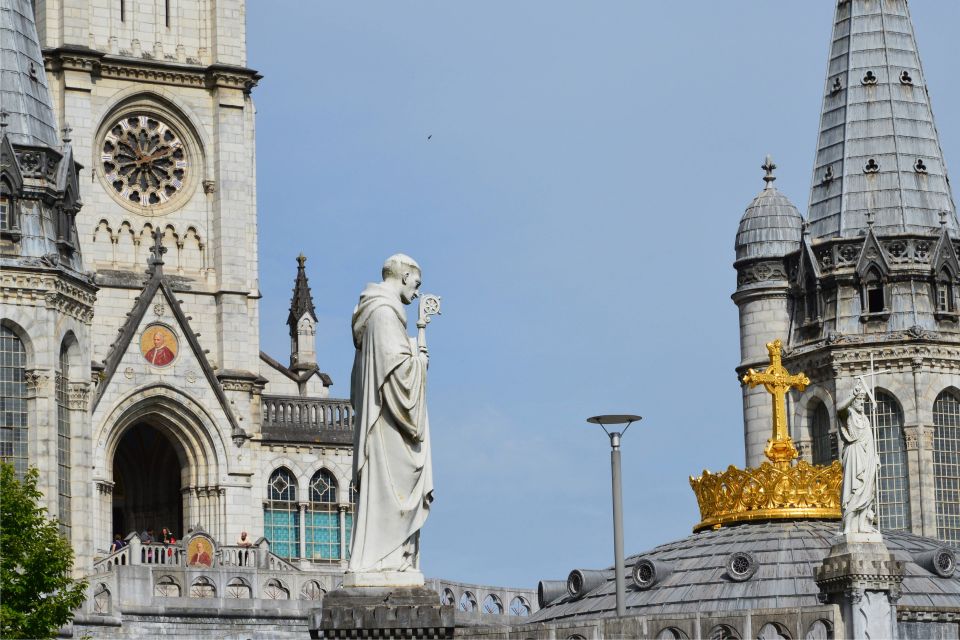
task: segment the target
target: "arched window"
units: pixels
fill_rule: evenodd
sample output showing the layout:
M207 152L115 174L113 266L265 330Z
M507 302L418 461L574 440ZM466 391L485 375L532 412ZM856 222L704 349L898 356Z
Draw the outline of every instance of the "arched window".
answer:
M477 599L471 591L466 591L460 596L458 607L460 611L469 613L476 612L478 607Z
M494 594L488 594L485 598L482 604L482 612L487 614L496 615L503 615L503 606L499 597Z
M876 394L877 402L874 432L880 463L879 483L877 500L879 521L881 530L909 530L911 525L909 486L906 450L903 428L903 413L896 399L879 390ZM868 401L865 407L866 414L873 419L872 403Z
M316 580L309 580L303 584L300 593L300 599L311 601L320 600L326 592Z
M274 471L269 480L267 488L267 502L264 508L264 534L270 543L270 550L278 556L290 559L299 556L299 512L297 502L297 489L295 479L290 471L281 467Z
M809 430L812 443L812 462L817 465L829 465L833 458L833 454L831 445L829 412L826 406L821 402L816 402L809 413Z
M288 600L290 595L289 589L287 589L281 581L277 579L269 579L265 584L263 588L263 595L265 599L280 600Z
M71 527L71 417L68 394L69 362L68 347L65 342L61 347L58 362L58 367L55 374L55 390L57 409L57 428L58 432L57 447L58 477L58 511L60 532L66 539L70 541Z
M0 460L14 464L18 478L23 478L28 466L28 428L25 372L26 364L26 353L23 343L15 333L7 327L0 325Z
M511 600L510 607L510 615L522 617L528 617L531 612L531 607L524 597L520 596L516 596Z
M236 577L229 581L226 587L225 594L228 599L249 599L251 596L251 589L246 580Z
M309 487L309 502L306 525L306 558L313 560L338 560L341 556L341 544L339 515L337 505L337 482L333 475L325 469L320 469L311 479Z
M216 588L213 582L209 578L202 576L193 581L190 592L190 597L195 598L216 598Z
M935 496L938 538L955 544L960 543L960 401L954 393L945 390L935 400L933 412L934 434L934 446L933 455Z

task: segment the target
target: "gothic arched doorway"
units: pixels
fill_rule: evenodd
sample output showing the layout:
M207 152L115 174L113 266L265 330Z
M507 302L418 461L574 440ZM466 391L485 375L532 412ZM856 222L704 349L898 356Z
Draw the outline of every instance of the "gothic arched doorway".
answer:
M183 464L175 446L164 432L146 423L138 423L129 428L123 435L115 451L113 468L114 476L113 507L112 511L113 531L125 536L132 531L140 532L151 529L158 538L163 527L170 529L179 538L183 533L183 500L181 483Z

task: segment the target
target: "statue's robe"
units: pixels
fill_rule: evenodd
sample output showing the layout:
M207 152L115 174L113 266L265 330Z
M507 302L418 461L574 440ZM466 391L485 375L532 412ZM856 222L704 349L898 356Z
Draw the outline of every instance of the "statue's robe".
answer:
M843 527L844 533L870 532L875 529L866 516L871 511L876 493L876 483L879 460L874 447L874 440L870 420L861 412L847 409L841 417L840 434L844 444L841 456L843 468L842 499Z
M426 366L407 333L405 309L396 292L381 283L367 285L353 314L353 334L356 352L351 381L351 401L355 412L354 437L354 480L360 484L357 512L353 529L348 572L404 571L418 568L418 533L428 516L433 488L426 396Z

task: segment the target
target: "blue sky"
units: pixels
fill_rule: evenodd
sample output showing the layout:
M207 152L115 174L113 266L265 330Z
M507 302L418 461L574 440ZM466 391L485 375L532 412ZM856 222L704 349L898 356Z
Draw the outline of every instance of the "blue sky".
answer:
M319 318L318 359L334 381L333 396L346 397L353 355L349 316L363 285L378 278L383 258L399 250L414 256L424 268L424 290L443 296L444 314L428 327L431 362L429 395L437 498L423 535L423 570L431 576L490 584L523 586L612 563L609 446L601 431L583 422L591 414L629 412L645 416L624 438L625 547L629 554L689 534L699 515L687 476L743 463L741 400L734 369L740 356L732 263L734 235L743 210L761 188L763 154L772 153L779 167L777 186L806 212L835 1L773 2L762 0L659 2L309 2L248 2L249 65L265 75L256 91L262 348L283 361L289 352L285 322L298 252L304 251ZM960 2L913 2L913 15L947 164L960 160L960 95L955 37Z

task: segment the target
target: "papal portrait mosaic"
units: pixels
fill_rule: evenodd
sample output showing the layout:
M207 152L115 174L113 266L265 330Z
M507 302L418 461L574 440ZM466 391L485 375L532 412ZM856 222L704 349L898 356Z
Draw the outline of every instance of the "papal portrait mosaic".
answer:
M167 326L156 324L147 327L142 333L140 342L141 352L146 361L156 367L166 367L173 363L177 356L179 344L176 336Z

